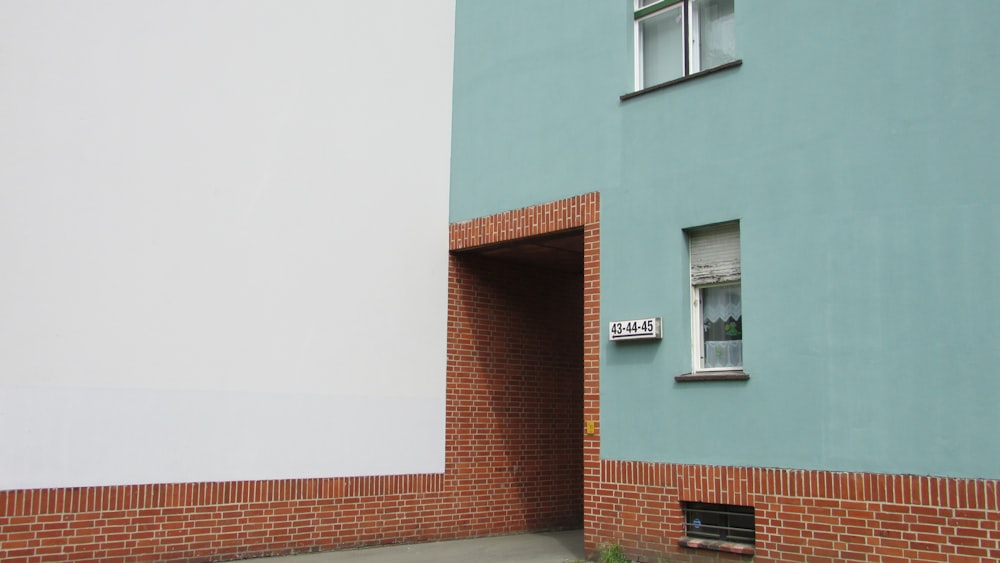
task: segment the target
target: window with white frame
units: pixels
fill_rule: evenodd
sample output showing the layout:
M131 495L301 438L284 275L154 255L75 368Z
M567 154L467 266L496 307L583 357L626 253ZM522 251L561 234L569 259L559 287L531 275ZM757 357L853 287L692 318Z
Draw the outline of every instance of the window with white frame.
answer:
M692 307L692 350L693 372L741 371L743 367L740 232L739 221L734 221L688 230Z
M734 0L634 0L635 80L635 89L639 90L713 68L736 60Z

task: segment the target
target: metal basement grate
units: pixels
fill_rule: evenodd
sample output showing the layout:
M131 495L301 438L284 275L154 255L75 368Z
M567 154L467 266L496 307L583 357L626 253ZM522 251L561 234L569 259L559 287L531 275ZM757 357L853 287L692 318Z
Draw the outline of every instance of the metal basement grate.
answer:
M696 539L712 540L753 545L755 538L755 520L753 507L707 503L685 502L682 505L685 517L685 534L687 538Z

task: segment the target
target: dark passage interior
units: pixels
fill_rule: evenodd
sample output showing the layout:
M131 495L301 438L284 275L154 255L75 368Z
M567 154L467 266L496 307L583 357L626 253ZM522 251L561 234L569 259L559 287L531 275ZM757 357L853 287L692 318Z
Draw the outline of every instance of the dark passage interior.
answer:
M473 518L472 526L488 525L494 533L582 527L583 457L583 233L572 231L454 255L451 259L451 292L449 310L448 471L468 493L466 509L491 508Z

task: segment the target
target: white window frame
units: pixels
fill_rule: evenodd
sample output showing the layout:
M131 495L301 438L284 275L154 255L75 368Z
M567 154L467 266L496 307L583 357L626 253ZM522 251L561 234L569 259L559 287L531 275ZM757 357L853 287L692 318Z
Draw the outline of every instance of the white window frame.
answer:
M733 282L728 282L716 284L692 285L691 289L692 299L692 320L691 324L692 338L692 373L738 372L743 370L743 365L719 367L714 368L704 367L705 362L704 353L705 349L704 336L704 327L702 317L702 290L715 287L738 286L742 287L741 280Z
M715 374L722 373L743 372L743 365L719 367L704 367L705 363L704 353L705 349L702 302L703 304L702 291L707 288L731 286L740 286L742 295L742 276L741 265L737 264L738 271L728 273L725 280L714 283L695 283L692 265L692 247L693 239L699 236L707 236L702 233L714 228L730 228L735 227L738 241L740 240L740 221L732 221L724 223L691 229L687 231L689 256L689 274L691 278L691 346L692 374ZM737 256L741 255L741 248L737 247Z
M645 6L641 5L643 0L634 0L634 40L635 82L634 86L636 91L656 85L657 84L645 84L644 73L643 43L641 22L650 18L655 17L665 10L680 4L681 14L684 23L682 27L683 63L683 73L679 78L683 78L701 71L701 56L700 51L697 47L700 41L700 32L698 10L692 8L692 0L660 0Z

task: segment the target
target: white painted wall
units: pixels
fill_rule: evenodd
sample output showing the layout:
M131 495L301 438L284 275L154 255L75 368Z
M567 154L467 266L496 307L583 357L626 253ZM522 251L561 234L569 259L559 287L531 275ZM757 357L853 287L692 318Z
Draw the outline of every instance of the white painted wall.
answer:
M382 474L443 471L448 193L453 5L449 0L320 1L250 0L97 1L0 0L0 451L0 489L111 484Z

